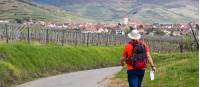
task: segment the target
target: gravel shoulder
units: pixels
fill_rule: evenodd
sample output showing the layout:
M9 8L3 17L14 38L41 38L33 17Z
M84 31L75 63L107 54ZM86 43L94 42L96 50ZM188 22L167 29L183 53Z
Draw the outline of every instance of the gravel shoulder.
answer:
M45 78L42 78L34 81L28 82L24 84L19 85L16 87L105 87L107 84L107 80L113 76L115 74L121 70L121 67L111 67L107 68L95 69L91 70L75 72L64 74L59 75Z

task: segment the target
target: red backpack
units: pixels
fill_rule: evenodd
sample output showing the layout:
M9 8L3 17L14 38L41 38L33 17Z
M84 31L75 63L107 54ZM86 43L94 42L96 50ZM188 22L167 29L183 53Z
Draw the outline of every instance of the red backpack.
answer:
M133 46L132 54L131 61L134 68L138 70L141 69L145 68L146 66L147 61L147 57L145 47L144 45L138 42L132 44Z

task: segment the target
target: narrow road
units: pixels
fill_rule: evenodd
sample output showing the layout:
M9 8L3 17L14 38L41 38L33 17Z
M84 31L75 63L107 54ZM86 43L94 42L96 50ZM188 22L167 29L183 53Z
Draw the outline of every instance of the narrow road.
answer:
M25 83L26 84L19 85L16 87L105 87L106 83L106 79L107 81L109 77L110 78L115 74L121 70L121 67L112 67L108 68L96 69L92 70L82 71L70 73L55 76L44 78L43 78L33 81Z

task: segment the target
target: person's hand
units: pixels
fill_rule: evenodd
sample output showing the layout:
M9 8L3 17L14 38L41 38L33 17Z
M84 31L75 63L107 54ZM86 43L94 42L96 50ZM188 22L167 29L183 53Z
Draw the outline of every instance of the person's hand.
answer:
M156 71L156 67L154 66L153 65L152 69L155 73Z
M123 59L122 57L120 62L122 67L124 66L124 57Z
M124 62L121 62L121 66L123 67L124 66Z

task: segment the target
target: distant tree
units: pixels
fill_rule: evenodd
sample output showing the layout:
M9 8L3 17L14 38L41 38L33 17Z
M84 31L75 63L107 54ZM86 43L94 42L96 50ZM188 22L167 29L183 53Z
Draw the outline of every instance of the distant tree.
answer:
M16 23L20 23L20 24L24 23L22 21L22 19L20 19L16 18L15 21Z
M130 31L129 27L127 26L126 27L125 25L124 30L126 36Z
M172 28L170 32L170 36L173 36L174 31L175 33L175 28Z
M165 32L159 29L155 31L155 34L158 35L165 35Z
M111 32L111 34L116 34L116 29L112 29Z
M153 28L148 28L150 29L146 29L147 35L151 33L152 31L153 33Z

